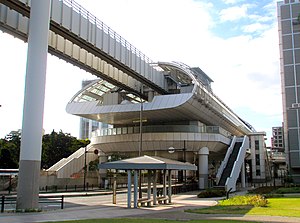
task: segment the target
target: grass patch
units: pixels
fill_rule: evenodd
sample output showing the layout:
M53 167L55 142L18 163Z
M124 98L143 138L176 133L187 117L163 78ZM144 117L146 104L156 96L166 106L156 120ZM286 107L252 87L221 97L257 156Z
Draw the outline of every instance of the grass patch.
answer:
M256 207L253 205L248 205L234 204L232 199L222 201L216 206L211 207L202 209L189 210L187 211L192 213L207 214L226 214L259 215L279 216L294 217L300 217L300 198L269 198L267 206L263 207Z
M123 218L121 219L99 219L81 220L65 221L53 222L50 223L179 223L186 222L186 221L171 220L159 219L140 219L142 218L137 219ZM249 223L249 221L228 220L213 220L209 219L209 220L204 219L202 220L191 220L187 222L191 223L201 223L210 221L208 222L212 223L227 223L231 222L238 223Z

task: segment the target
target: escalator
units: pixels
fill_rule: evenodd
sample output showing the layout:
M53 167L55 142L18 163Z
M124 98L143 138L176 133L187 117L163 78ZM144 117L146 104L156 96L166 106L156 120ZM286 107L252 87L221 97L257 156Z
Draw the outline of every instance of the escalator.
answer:
M217 187L224 188L227 192L230 191L235 191L236 189L236 183L238 178L241 171L242 166L244 162L246 151L249 147L249 138L246 136L242 137L239 138L235 137L234 137L231 145L228 150L226 155L218 171L217 178Z

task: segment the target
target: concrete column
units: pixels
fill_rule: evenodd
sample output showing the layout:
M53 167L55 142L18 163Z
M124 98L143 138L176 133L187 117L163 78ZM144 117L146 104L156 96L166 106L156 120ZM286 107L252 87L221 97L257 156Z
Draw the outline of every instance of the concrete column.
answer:
M246 187L246 183L245 170L245 160L242 165L241 172L241 184L242 188L245 188Z
M22 131L18 184L18 189L16 209L19 210L34 210L39 208L39 184L41 157L43 126L44 100L45 96L46 68L47 62L48 42L48 38L50 15L50 0L46 0L42 1L38 0L32 0L29 24L28 49L27 56L27 63L25 85Z
M199 189L204 189L208 188L208 161L209 149L206 147L204 147L200 149L198 153L199 157Z
M151 197L151 185L152 171L150 170L148 170L147 183L148 181L147 195L147 199L150 199Z
M166 197L167 191L166 187L167 177L167 170L163 170L163 196Z
M134 170L134 208L137 208L138 200L138 171L136 170Z
M127 197L127 207L130 208L131 208L131 170L127 170L128 179L127 184L128 184Z
M172 195L172 183L171 174L171 170L168 170L168 199L169 197L168 202L169 203L173 202L172 201L171 197Z
M153 173L153 204L156 205L157 203L157 170L154 170Z

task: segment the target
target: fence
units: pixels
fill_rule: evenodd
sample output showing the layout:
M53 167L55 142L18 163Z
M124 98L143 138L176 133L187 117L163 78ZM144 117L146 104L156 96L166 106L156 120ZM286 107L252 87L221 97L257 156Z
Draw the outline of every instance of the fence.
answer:
M42 204L60 204L60 208L63 209L64 207L64 195L60 195L62 196L43 196L39 197L39 203ZM14 196L4 196L4 194L1 198L1 213L3 213L5 209L5 206L9 206L9 210L15 210L16 208L16 197Z

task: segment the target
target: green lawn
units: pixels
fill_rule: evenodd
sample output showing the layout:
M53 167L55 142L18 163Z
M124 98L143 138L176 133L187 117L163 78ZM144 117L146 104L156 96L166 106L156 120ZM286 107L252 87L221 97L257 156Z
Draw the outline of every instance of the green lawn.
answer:
M159 219L134 219L124 218L122 219L99 219L83 220L69 221L53 222L50 223L179 223L188 222L186 221L167 220ZM226 220L190 220L189 223L202 223L210 221L208 222L211 223L228 223L232 222L237 223L249 223L249 221L244 221Z
M295 217L300 217L300 198L269 198L268 203L266 207L255 207L252 205L231 205L239 202L233 199L225 200L218 205L216 206L201 209L187 210L188 212L197 213L199 214L199 218L201 218L201 214L229 214L252 215L278 216ZM54 223L181 223L186 221L167 220L159 219L143 219L123 218L121 219L99 219L81 220L67 221L51 222ZM201 223L205 222L216 223L227 223L231 222L238 223L246 222L247 221L224 220L210 220L205 219L201 220L191 220L187 222L192 223Z
M247 205L242 206L226 205L218 205L216 206L203 209L189 210L188 211L193 213L206 214L239 214L260 215L279 216L296 217L300 217L300 198L269 198L267 207L255 207Z

